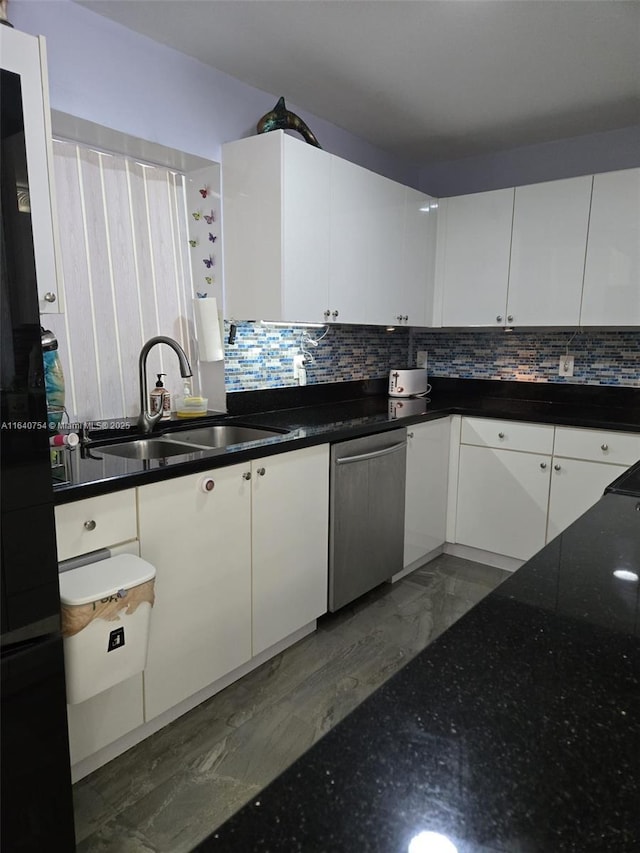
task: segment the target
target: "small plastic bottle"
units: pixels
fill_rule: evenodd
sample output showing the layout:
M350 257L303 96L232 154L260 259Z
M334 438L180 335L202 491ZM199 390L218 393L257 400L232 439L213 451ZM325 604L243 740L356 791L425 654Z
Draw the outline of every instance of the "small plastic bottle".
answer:
M157 376L157 381L154 389L150 394L150 412L152 415L158 412L162 405L162 419L170 418L171 414L171 403L170 394L165 389L161 378L167 374L159 373Z

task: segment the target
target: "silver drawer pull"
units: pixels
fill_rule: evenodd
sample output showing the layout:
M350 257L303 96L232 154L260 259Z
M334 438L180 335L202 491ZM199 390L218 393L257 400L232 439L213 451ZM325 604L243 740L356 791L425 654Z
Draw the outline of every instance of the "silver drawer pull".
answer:
M407 435L408 438L414 438L414 433L412 432L408 432Z
M380 450L374 451L367 453L344 457L336 459L336 464L340 465L355 462L368 460L383 456L397 451L406 447L406 442L402 442Z
M605 443L601 445L601 450L605 452L608 450L608 444Z
M242 478L245 480L251 480L252 474L251 476L251 472L245 472L242 474Z
M257 469L257 472L259 476L264 476L266 472L266 469L263 467L261 467Z
M49 303L54 303L56 300L56 294L52 292L46 292L43 299Z
M545 462L541 462L540 464L540 468L544 470L547 466L547 463Z
M502 439L505 437L505 436L503 432L499 432L498 435L499 438Z
M84 522L84 526L85 530L89 531L93 531L96 527L96 521L94 520L89 520Z
M496 317L496 321L501 323L503 318L502 315L497 315Z
M555 464L554 466L554 470L556 471L560 471L561 469L561 465L559 464Z

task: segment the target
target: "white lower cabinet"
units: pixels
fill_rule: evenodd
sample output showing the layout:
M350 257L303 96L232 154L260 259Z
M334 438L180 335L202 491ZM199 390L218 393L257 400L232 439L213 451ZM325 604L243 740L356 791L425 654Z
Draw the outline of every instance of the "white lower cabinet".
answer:
M551 540L563 531L599 499L608 485L640 458L640 434L565 427L556 427L555 436L547 531L547 541Z
M251 466L252 484L252 652L254 656L311 622L327 611L329 449L328 444L252 461Z
M551 456L531 453L462 444L460 451L458 497L456 523L456 542L465 545L519 559L526 560L543 547L545 540Z
M251 659L251 482L242 478L247 466L235 465L203 474L193 474L138 488L139 533L141 556L156 567L155 603L152 611L147 666L144 672L145 720L150 720ZM210 492L203 487L208 479L215 484Z
M145 720L150 720L206 687L327 611L327 562L329 447L322 445L142 487L137 491L141 556L157 567L156 600L152 613L148 661L144 674ZM208 480L215 485L207 492Z
M614 465L554 456L551 483L547 532L547 542L561 533L579 517L596 503L608 485L625 471L628 466Z
M423 423L408 427L405 506L405 526L404 569L417 562L445 543L450 430L450 418Z

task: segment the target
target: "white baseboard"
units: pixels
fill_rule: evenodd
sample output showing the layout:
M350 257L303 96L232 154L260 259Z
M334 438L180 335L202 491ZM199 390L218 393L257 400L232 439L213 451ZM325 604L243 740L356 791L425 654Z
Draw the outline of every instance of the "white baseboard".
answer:
M513 572L522 566L525 561L468 546L451 543L445 543L444 548L444 553L472 561L486 564L498 568Z
M426 555L416 560L412 563L396 574L391 577L391 582L394 583L421 567L425 565L443 553L444 546L440 546L433 550Z
M284 650L315 631L316 627L316 619L309 623L210 685L157 717L131 731L117 740L75 764L71 768L72 783L76 782L88 775L183 715Z

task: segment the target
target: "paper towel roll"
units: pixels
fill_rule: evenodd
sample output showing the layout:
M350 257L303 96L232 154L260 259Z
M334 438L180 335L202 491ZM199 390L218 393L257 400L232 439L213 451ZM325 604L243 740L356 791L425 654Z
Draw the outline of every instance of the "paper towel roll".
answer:
M199 360L205 362L224 360L224 351L221 338L220 327L216 298L215 297L193 299L197 342L198 346Z

